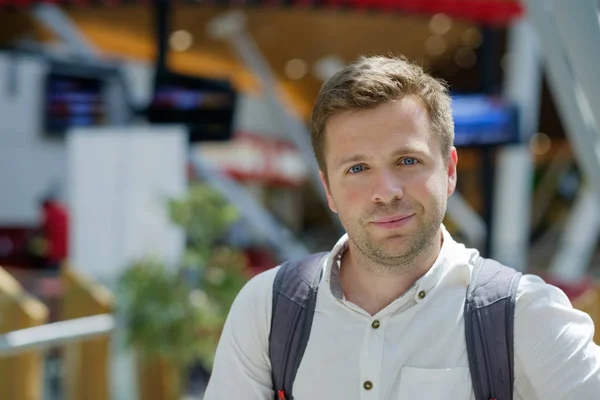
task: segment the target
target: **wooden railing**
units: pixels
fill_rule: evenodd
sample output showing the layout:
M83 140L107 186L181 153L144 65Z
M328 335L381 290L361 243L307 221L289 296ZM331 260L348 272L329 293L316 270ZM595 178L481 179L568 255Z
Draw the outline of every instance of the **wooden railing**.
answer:
M4 269L0 268L0 332L6 335L0 335L0 399L23 400L42 400L42 393L44 360L43 353L46 349L60 347L62 351L64 369L63 394L62 400L110 400L109 374L110 346L110 335L114 328L114 319L111 314L113 307L113 297L108 290L86 279L72 268L64 267L61 271L59 279L62 287L62 297L58 311L60 322L47 324L48 318L48 309L43 303L29 295L19 283Z
M43 368L43 355L38 351L26 351L18 354L0 358L0 399L23 400L40 400L42 396ZM47 322L48 316L48 309L39 301L27 294L17 280L0 267L0 334L22 329L39 326Z
M0 267L0 400L42 400L43 372L43 352L51 348L62 348L63 367L62 400L110 400L110 363L111 345L110 340L116 324L113 316L114 298L108 290L86 278L75 269L65 266L60 273L61 298L58 314L60 322L48 323L48 310L44 304L27 294L23 287L7 272ZM137 362L137 380L139 400L179 400L181 375L167 360L151 359Z
M65 400L109 400L110 394L109 370L110 366L110 336L105 336L78 343L69 344L64 347L64 353L65 379L64 384ZM86 279L81 273L66 265L61 272L61 279L64 286L64 293L60 309L61 320L69 320L97 315L112 313L114 302L112 294L105 288Z

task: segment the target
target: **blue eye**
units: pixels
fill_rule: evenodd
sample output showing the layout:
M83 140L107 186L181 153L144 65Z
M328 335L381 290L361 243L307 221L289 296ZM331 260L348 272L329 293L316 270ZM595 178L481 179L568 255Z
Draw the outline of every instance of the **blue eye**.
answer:
M401 164L404 165L411 166L409 165L414 165L418 163L418 162L419 161L412 157L406 157L401 160Z
M348 171L349 172L353 174L356 174L361 172L364 170L364 166L359 164L359 165L352 166Z

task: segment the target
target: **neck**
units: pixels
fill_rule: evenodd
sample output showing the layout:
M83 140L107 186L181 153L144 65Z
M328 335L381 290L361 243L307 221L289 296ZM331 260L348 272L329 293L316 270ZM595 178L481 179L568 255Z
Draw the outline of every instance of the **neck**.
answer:
M375 315L409 290L417 280L423 276L434 264L440 252L442 243L442 235L441 230L435 240L415 258L399 268L391 269L387 266L377 264L360 252L353 243L349 240L349 248L344 254L341 261L340 280L344 294L347 300L359 306L371 315Z

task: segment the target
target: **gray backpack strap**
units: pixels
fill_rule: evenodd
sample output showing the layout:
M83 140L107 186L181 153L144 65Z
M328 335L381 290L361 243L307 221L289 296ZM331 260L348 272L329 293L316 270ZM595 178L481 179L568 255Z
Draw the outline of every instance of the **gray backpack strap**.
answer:
M318 253L299 260L283 263L277 273L273 286L273 307L269 340L269 355L271 362L272 380L276 400L293 400L292 389L293 383L308 341L315 309L317 294L317 290L321 277L324 256L329 253Z
M466 339L471 377L476 400L513 400L514 370L514 360L513 337L515 302L518 285L522 274L493 260L480 258L473 272L471 282L468 287L464 313Z

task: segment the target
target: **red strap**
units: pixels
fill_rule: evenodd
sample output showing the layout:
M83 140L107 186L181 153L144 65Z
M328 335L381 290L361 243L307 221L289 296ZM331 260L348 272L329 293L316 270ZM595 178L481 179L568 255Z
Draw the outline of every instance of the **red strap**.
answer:
M286 400L285 393L283 390L278 390L278 399L281 400ZM494 400L496 399L491 399Z

